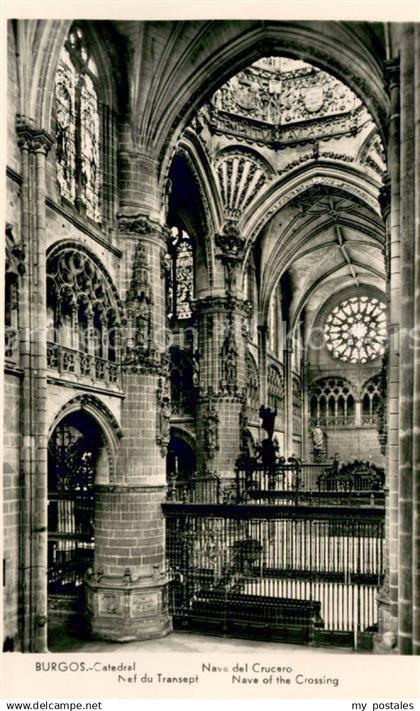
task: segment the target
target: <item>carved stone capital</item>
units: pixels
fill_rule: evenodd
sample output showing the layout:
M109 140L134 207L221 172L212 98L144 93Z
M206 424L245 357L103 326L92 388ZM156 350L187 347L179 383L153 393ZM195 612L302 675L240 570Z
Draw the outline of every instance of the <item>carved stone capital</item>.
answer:
M54 142L53 137L48 132L43 129L38 129L31 126L25 118L18 116L16 122L17 144L22 151L26 151L34 153L40 153L47 155Z
M384 62L384 71L385 81L388 92L396 86L399 86L400 80L400 63L399 58L392 58Z
M229 220L224 225L222 233L215 236L215 242L220 251L218 255L223 260L236 262L242 259L244 249L245 241L240 234L236 220Z
M135 214L129 215L120 213L117 214L118 228L120 234L148 237L154 239L160 239L167 243L170 238L170 230L165 226L151 220L148 216L140 214Z

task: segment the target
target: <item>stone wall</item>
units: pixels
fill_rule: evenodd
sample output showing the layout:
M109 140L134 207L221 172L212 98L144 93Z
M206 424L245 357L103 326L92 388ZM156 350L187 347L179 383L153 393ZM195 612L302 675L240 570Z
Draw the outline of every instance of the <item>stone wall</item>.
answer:
M380 449L377 432L374 428L360 427L352 427L351 430L345 428L341 429L325 428L327 457L329 458L337 454L340 461L345 463L354 461L356 459L364 461L370 461L378 466L383 467L385 464L385 459ZM311 452L313 447L311 438L309 438L308 445L308 451Z
M20 442L19 427L19 411L21 380L18 374L5 373L4 382L4 409L3 442L3 521L4 528L3 541L3 638L12 637L15 643L15 649L19 647L18 625L19 583L19 534L20 508L19 475Z

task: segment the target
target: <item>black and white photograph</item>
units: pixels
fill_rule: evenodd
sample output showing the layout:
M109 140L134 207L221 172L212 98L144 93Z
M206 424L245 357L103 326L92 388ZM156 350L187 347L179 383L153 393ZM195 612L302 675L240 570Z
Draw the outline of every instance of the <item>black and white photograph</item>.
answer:
M420 23L414 22L320 19L181 19L154 20L83 18L82 4L63 3L65 19L7 18L5 209L3 435L3 653L69 655L83 653L195 653L280 653L289 662L297 651L309 660L294 684L337 686L329 670L315 682L309 663L321 655L362 655L367 668L372 657L420 654L419 576L420 222Z

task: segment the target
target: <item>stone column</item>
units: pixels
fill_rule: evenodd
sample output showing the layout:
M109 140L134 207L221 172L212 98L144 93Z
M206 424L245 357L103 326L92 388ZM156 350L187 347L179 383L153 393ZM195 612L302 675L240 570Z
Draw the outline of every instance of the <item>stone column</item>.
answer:
M268 328L267 324L262 324L258 326L259 364L260 388L260 404L267 405L267 398L268 394L267 389L267 344Z
M414 440L413 445L413 534L412 538L413 548L413 582L414 586L412 615L413 623L413 643L412 654L420 655L420 511L420 490L419 483L420 449L420 434L418 424L420 420L420 351L419 336L420 314L420 163L420 29L418 23L414 26L414 84L415 88L414 107L415 141L414 155L415 179L414 210L415 226L415 248L414 279L415 289L414 312L414 321L416 329L415 349L413 353L414 364L413 415Z
M285 381L285 406L284 410L285 416L285 447L284 456L287 458L293 454L293 408L292 365L292 355L293 353L291 344L289 342L283 352L284 371Z
M390 101L390 111L388 129L389 181L385 182L382 198L383 215L386 223L386 255L388 284L389 344L389 355L387 395L387 479L386 486L388 494L387 521L387 577L385 581L384 592L386 593L387 578L389 578L389 617L384 626L385 630L390 632L388 639L397 634L398 601L398 523L399 435L399 393L400 381L399 358L400 292L401 284L400 241L400 91L399 60L390 60L386 68ZM383 611L386 617L386 606Z
M245 362L245 346L248 323L248 303L241 298L239 276L244 244L234 221L227 221L221 235L216 235L215 242L220 266L224 274L215 282L219 284L219 293L196 300L195 316L198 333L198 348L200 356L199 381L199 399L197 405L197 461L199 470L215 472L224 479L234 477L236 460L241 452L242 430L246 425L243 415L243 409L246 403L245 386L246 371Z
M121 212L121 216L133 216L144 215L154 220L158 219L160 210L158 197L159 197L157 174L157 161L148 150L133 142L133 130L128 120L124 121L120 127L118 161L118 173L119 205Z
M309 364L307 360L303 360L302 369L302 425L301 429L302 433L302 452L301 457L303 462L309 462L310 458L309 442L310 420L310 407L308 390L309 388L309 381L308 376Z
M415 387L418 383L417 371L418 345L413 339L416 311L415 307L416 287L415 283L416 261L419 257L418 230L420 225L414 221L418 213L419 189L416 183L416 163L420 160L415 121L418 110L419 87L414 85L413 70L417 65L416 76L418 81L418 46L415 54L415 34L419 31L412 24L402 25L401 44L401 133L400 170L401 218L400 222L401 236L401 300L400 323L400 380L399 421L400 440L399 455L398 526L399 537L398 576L398 650L400 654L413 654L413 583L419 572L413 571L419 543L414 536L415 526L413 515L418 499L418 487L413 486L416 477L418 478L419 460L415 458L418 433L415 429L414 409Z
M22 156L22 247L26 257L26 270L22 277L19 322L21 363L24 374L21 403L22 442L21 453L21 486L22 490L21 509L20 577L22 621L22 651L35 652L47 652L47 569L48 565L47 542L47 499L48 493L47 452L48 438L46 414L47 368L47 312L46 301L45 172L46 156L53 142L49 134L28 124L23 120L18 120L17 125L18 142Z
M243 324L247 317L246 304L237 298L215 296L197 300L195 307L195 315L198 333L198 347L200 355L199 382L199 396L197 406L197 458L198 470L202 472L211 471L224 478L234 477L235 463L241 448L241 412L245 399L245 341L243 333Z
M355 425L356 427L360 427L362 423L362 402L360 398L360 394L358 392L357 398L355 401Z
M161 505L166 495L166 456L169 439L170 397L165 338L166 334L164 281L162 277L163 256L166 252L166 230L144 216L123 217L119 220L119 239L125 243L128 286L126 294L127 325L122 334L123 348L122 376L126 395L122 407L122 423L123 437L120 444L115 479L111 484L97 486L95 518L95 555L94 572L87 581L88 617L92 636L118 641L147 639L166 635L172 629L168 608L168 576L165 559L165 531Z
M399 59L387 60L385 71L390 102L387 145L388 153L389 173L385 180L379 198L386 231L385 259L387 282L388 346L388 362L386 372L387 391L383 423L381 429L386 428L386 442L381 445L385 447L386 461L386 481L385 485L386 503L385 538L386 542L385 561L385 580L378 596L378 620L379 626L378 651L392 652L395 648L398 622L398 527L399 469L399 336L401 271L400 260L400 90Z

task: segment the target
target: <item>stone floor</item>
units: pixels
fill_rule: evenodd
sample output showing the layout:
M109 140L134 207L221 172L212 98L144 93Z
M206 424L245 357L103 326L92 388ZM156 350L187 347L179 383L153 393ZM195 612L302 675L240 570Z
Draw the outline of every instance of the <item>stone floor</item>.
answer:
M207 635L194 634L187 632L174 632L166 637L161 639L136 642L116 643L84 640L78 637L57 630L50 633L49 648L51 652L67 653L83 652L108 653L138 653L145 652L160 653L164 652L181 653L231 653L251 652L255 653L282 652L287 651L288 656L293 653L300 654L306 653L310 655L317 654L349 654L353 653L352 649L335 647L320 648L273 642L266 642L218 637Z

